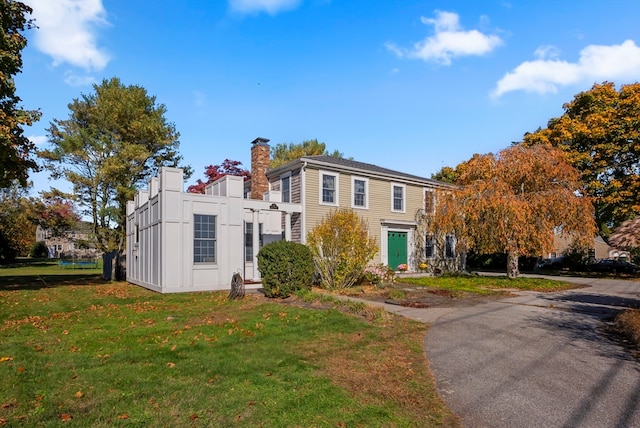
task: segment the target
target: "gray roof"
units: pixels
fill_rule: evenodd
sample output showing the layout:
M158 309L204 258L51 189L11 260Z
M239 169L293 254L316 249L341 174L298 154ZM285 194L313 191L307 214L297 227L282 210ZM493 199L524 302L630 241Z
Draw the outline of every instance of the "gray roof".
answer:
M374 165L345 158L339 158L331 156L319 155L315 156L302 156L299 161L321 166L332 166L336 168L345 169L352 171L359 172L363 174L375 175L421 182L444 186L450 186L449 184L427 178L393 170Z

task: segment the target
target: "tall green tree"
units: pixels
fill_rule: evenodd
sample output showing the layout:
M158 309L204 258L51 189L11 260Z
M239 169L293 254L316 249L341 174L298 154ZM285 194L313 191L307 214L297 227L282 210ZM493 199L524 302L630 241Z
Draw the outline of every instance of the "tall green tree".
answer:
M47 131L51 148L38 153L44 159L54 178L64 177L72 184L77 203L86 215L91 217L98 248L103 251L123 250L125 241L126 203L133 198L138 188L143 185L164 166L178 167L182 157L178 154L179 136L174 125L165 119L166 107L162 104L157 104L155 96L150 96L143 87L134 85L124 86L117 77L93 86L94 93L83 94L68 105L70 111L69 118L65 120L54 119ZM191 168L185 167L185 176L190 176Z
M425 214L423 221L427 222L427 230L435 235L452 235L456 238L459 251L474 250L479 254L505 253L508 259L507 273L510 278L518 277L518 257L523 256L538 256L553 249L554 232L559 230L573 240L575 247L592 248L595 229L591 199L577 194L580 184L578 171L567 163L563 152L547 145L537 145L529 148L516 144L496 154L476 155L456 169L461 173L457 183L461 187L450 189L438 195L438 202L434 215Z
M317 138L312 140L306 140L299 144L291 143L281 143L271 148L271 155L270 168L276 168L298 158L305 156L322 155L342 158L343 154L337 150L331 153L328 152L326 148L326 143L318 142Z
M0 36L0 188L11 187L16 181L22 186L26 188L30 171L37 171L38 167L35 157L36 146L23 134L23 126L29 126L40 118L41 114L36 110L26 110L19 106L21 99L16 94L16 89L13 76L21 72L23 63L21 53L27 44L27 39L23 36L22 32L33 27L33 21L25 18L33 10L22 2L8 0L0 0L0 25L2 29Z
M547 127L525 135L523 141L525 145L548 144L561 149L567 154L568 162L580 171L583 184L582 191L594 199L596 221L601 231L607 236L611 228L640 214L640 83L622 85L618 91L613 83L606 82L602 84L595 84L591 90L577 94L571 102L564 104L564 115L549 121Z

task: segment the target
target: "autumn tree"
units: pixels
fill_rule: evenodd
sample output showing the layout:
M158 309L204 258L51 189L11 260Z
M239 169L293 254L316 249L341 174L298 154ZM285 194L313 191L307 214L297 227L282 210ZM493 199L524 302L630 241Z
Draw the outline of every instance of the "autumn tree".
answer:
M270 168L276 168L298 158L305 156L324 155L342 158L343 154L337 150L331 153L328 152L326 148L326 143L318 142L317 138L312 140L306 140L299 144L291 143L281 143L271 148L271 155Z
M437 172L431 175L431 179L439 181L453 184L457 181L459 177L459 173L456 168L453 168L448 166L444 166Z
M204 194L207 185L214 182L220 178L229 175L244 177L245 182L251 178L251 171L241 167L242 163L239 161L225 159L221 165L208 165L205 169L206 182L198 179L195 184L188 187L187 191L191 193L199 193Z
M22 32L34 26L33 21L24 17L32 12L32 8L19 1L0 0L0 24L3 30L0 36L0 188L4 189L18 183L23 187L27 186L29 171L38 171L38 166L34 157L36 147L23 133L23 126L29 126L40 118L40 112L35 110L26 110L19 106L21 100L16 94L16 89L13 76L21 72L23 63L21 53L28 43Z
M580 171L582 183L581 191L593 199L597 224L603 234L608 235L611 228L640 214L640 83L622 85L618 91L612 82L593 85L591 90L577 94L571 102L564 104L564 113L561 117L551 119L546 128L524 135L524 145L548 144L561 149L566 153L568 162Z
M142 186L163 167L178 167L182 157L178 154L179 134L172 123L168 123L165 117L166 106L156 103L156 98L149 95L143 87L134 85L125 86L116 77L93 86L94 93L83 94L68 105L70 112L67 120L54 119L48 130L50 149L38 152L55 178L65 177L72 184L77 203L92 220L93 230L99 250L106 252L116 250L123 251L125 239L126 203L133 198L138 188ZM188 177L192 173L187 166L184 173Z
M514 145L496 154L476 155L460 168L461 174L457 182L460 187L439 193L435 213L432 217L427 216L431 232L440 236L450 234L455 235L459 251L472 248L479 254L505 253L508 259L507 273L510 278L518 277L518 257L523 256L537 256L553 249L554 231L560 231L571 238L576 246L588 248L592 247L595 228L590 198L579 194L579 171L567 164L564 152L546 145L537 145L530 147Z
M13 261L19 256L26 256L35 239L36 226L32 220L31 213L32 213L31 206L32 202L28 196L28 189L21 186L19 182L14 182L14 185L0 189L0 263L8 263Z
M58 190L53 190L40 192L40 199L34 200L33 207L33 212L32 216L35 223L43 229L47 230L52 237L68 237L77 227L80 217L72 200L69 196Z

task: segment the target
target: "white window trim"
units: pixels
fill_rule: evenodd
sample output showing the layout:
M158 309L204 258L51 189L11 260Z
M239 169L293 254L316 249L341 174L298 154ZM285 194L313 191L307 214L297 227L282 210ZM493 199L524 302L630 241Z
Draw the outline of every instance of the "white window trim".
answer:
M405 184L397 183L392 182L390 188L390 194L391 198L390 208L392 212L405 213L406 213L407 197L406 190L406 186ZM403 189L403 193L402 210L396 210L394 207L394 187L400 187Z
M193 255L192 260L194 266L211 265L217 265L219 256L218 251L218 241L219 237L218 232L218 215L212 214L193 213L192 216L193 221L192 232L193 236L192 243L193 245L197 239L205 240L209 240L213 241L214 248L213 251L213 261L204 261L195 262L195 251ZM210 239L211 238L204 239L195 237L195 216L210 216L214 218L214 238Z
M351 204L352 208L356 209L360 209L369 210L369 179L365 177L356 176L352 176L351 185ZM364 206L355 205L355 182L356 180L360 181L364 181L365 185L365 191Z
M319 204L329 206L339 206L339 173L335 172L325 171L319 170ZM335 192L334 203L326 202L323 201L323 176L325 175L331 176L335 177Z
M292 186L291 173L290 171L280 176L280 183L281 201L284 202L283 179L288 178L289 180L289 201L287 202L291 202L292 198Z

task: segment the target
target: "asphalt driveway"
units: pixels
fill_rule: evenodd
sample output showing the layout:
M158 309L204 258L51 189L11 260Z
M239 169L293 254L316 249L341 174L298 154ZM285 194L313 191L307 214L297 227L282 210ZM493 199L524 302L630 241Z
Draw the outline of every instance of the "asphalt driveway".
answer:
M455 413L461 416L464 427L640 427L640 362L626 349L603 333L608 321L618 312L627 307L640 307L640 282L617 280L562 277L589 287L555 293L520 292L514 297L447 311L435 319L425 339L427 354L440 394Z

